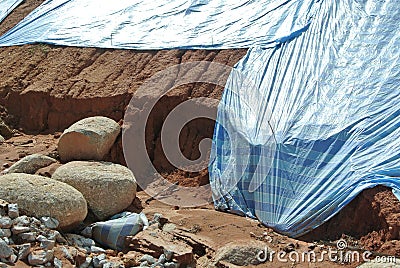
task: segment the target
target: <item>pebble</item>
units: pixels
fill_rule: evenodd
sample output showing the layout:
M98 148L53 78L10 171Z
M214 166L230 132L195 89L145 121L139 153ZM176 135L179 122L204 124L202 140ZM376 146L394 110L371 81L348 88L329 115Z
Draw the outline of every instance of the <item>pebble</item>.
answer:
M40 220L34 217L31 217L31 226L40 227L41 223L42 224Z
M47 250L52 250L55 246L55 241L53 240L45 239L41 241L40 246L42 249Z
M8 261L9 259L9 262L14 263L16 263L18 259L18 257L14 254L13 254L9 257Z
M17 236L24 242L35 242L36 240L36 233L30 232L26 232L28 233L22 233Z
M10 245L14 244L12 239L8 237L4 237L2 239L7 243L5 244Z
M156 263L157 260L152 256L147 254L146 254L142 256L140 260L140 262L144 262L145 260L148 264L152 264Z
M105 249L95 246L91 246L90 248L90 252L95 254L100 253L104 253L106 252Z
M103 264L103 268L117 268L121 267L121 264L120 263L112 262L105 262L107 263Z
M163 264L166 262L166 258L165 254L161 254L157 262Z
M15 235L16 235L29 232L30 230L30 228L26 226L13 226L11 229L12 233Z
M19 217L19 213L18 204L8 204L8 215L11 219L15 219L15 218Z
M12 236L11 230L9 229L0 229L0 237L5 238L3 237L7 237L7 238Z
M84 228L81 233L81 234L87 238L91 238L92 236L92 227L88 226L89 227Z
M8 265L2 262L0 262L0 268L8 268Z
M64 247L61 247L61 251L62 251L64 257L70 261L73 262L77 252L75 248L75 251L73 253L69 251L66 247L62 246ZM74 253L76 254L73 254Z
M18 252L18 259L23 260L25 260L27 258L31 251L31 244L29 243L25 243L27 244L23 244L19 246L18 247L19 251Z
M33 252L28 255L28 263L31 265L39 265L44 264L53 260L54 256L54 252L52 251L39 250Z
M95 268L99 268L101 267L100 264L101 266L100 262L106 259L106 255L105 254L101 254L99 255L94 257L93 260L93 265Z
M164 264L164 268L179 268L179 264L178 264L174 262L168 262Z
M24 215L25 216L20 216L14 219L13 221L14 227L15 225L18 226L29 226L31 222L30 221L29 217L28 217Z
M54 262L54 268L62 268L62 261L57 258L54 258L53 264Z
M61 232L56 231L52 231L54 232L50 234L49 237L50 240L56 240L57 243L67 243L67 240L59 233Z
M57 219L50 217L42 217L41 220L44 225L49 229L56 229L59 225L59 221Z
M12 227L12 223L13 223L10 217L6 216L2 217L0 217L0 228L10 228Z
M67 234L66 236L68 241L72 244L80 247L89 248L92 246L95 246L95 244L94 240L90 239L91 238L86 238L80 235L74 234Z
M165 249L164 250L164 254L166 258L167 261L168 259L168 261L172 259L173 257L173 252L169 250Z
M11 247L9 247L3 239L0 239L0 258L9 258L13 253L13 251Z
M90 257L86 257L85 262L80 265L79 268L88 268L91 264L93 259Z

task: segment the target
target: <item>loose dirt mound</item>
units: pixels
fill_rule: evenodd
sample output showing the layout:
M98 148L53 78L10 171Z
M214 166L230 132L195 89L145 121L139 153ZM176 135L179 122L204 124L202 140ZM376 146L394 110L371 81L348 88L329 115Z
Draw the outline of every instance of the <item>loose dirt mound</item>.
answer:
M201 61L216 62L232 66L245 55L246 49L230 50L183 50L149 51L115 50L91 48L57 47L41 44L16 47L0 48L0 106L0 115L10 124L26 133L52 133L63 130L74 122L88 116L101 115L120 121L132 95L146 79L170 66L186 62ZM388 188L382 187L378 187L365 191L336 216L313 232L302 238L306 240L321 240L336 239L345 234L351 236L368 249L400 255L399 230L400 204ZM175 90L160 100L152 115L152 129L147 131L147 145L149 154L159 171L166 175L172 181L177 181L186 186L193 186L208 183L208 175L206 170L194 175L174 169L164 157L160 144L160 129L165 118L176 105L192 97L206 97L221 98L222 88L214 85L202 84L188 84ZM198 143L205 137L211 137L214 123L209 120L196 120L187 125L183 130L181 136L183 153L187 158L195 159L199 156ZM43 0L27 0L0 24L0 33L4 33L40 4ZM109 155L109 160L124 164L122 152L121 137ZM12 144L0 152L0 160L10 156L12 149L15 153L22 148ZM52 136L46 136L46 142L57 142ZM7 160L13 162L19 158L12 157ZM54 149L54 143L45 147ZM42 136L37 137L39 145ZM29 149L23 148L29 154Z

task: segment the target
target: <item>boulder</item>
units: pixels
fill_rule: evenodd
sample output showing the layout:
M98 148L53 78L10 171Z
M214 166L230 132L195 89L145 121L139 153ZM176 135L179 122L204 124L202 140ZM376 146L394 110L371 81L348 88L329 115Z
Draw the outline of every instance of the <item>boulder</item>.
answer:
M110 150L120 132L120 127L118 123L107 117L96 116L94 117L86 118L79 121L70 126L69 128L64 131L59 140L58 146L58 150L61 161L66 162L73 160L103 160L105 156Z
M133 173L127 168L121 165L105 162L73 161L62 166L56 170L52 177L53 179L67 183L82 193L88 203L88 207L99 220L104 220L128 207L135 198L137 185Z
M44 155L38 154L34 154L24 157L18 161L9 168L5 170L2 172L3 174L18 173L22 173L33 174L38 170L41 168L48 166L53 163L54 163L58 162L56 160L50 157Z
M41 176L21 173L14 173L0 176L0 196L5 200L11 203L17 203L21 213L38 218L46 216L51 216L59 221L61 229L70 229L83 221L87 213L87 204L82 194L71 186L67 184Z

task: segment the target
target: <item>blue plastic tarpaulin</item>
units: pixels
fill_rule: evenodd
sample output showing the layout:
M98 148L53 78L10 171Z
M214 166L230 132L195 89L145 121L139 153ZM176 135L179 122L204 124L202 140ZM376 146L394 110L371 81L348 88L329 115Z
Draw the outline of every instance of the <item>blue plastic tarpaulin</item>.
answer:
M398 26L400 16L399 1L362 1L342 0L338 1L321 1L308 29L298 37L273 48L252 48L238 64L228 80L219 108L213 143L213 155L209 170L211 183L214 193L216 207L257 218L267 225L285 234L296 237L304 234L328 220L363 190L380 184L392 187L398 198L400 187L400 30Z
M4 20L11 12L12 11L24 0L0 0L0 22Z
M54 0L47 1L16 26L0 38L0 46L18 45L39 42L61 45L137 49L205 48L210 49L233 48L250 48L246 56L236 65L227 82L218 111L209 170L215 204L217 208L254 217L281 232L293 236L304 234L328 220L363 190L380 184L392 187L396 195L400 197L400 67L400 19L399 0L382 0L262 1L135 1Z
M256 45L267 46L276 40L290 36L294 33L300 32L307 27L314 4L313 0L293 1L282 0L268 1L252 1L242 0L229 2L225 0L212 1L198 0L189 1L185 0L134 1L118 0L109 1L87 0L47 0L10 31L0 38L0 46L18 45L39 42L60 45L75 46L138 49L205 48L215 49L224 48L242 48Z

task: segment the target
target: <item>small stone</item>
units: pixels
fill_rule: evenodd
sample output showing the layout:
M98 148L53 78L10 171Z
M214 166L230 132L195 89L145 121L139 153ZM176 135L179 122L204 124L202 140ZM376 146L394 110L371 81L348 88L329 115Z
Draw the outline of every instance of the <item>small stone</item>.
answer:
M15 218L19 217L19 213L18 204L8 204L8 215L11 219L15 219Z
M144 261L140 263L139 267L149 267L150 264L146 261Z
M86 257L85 262L80 265L79 268L88 268L92 262L92 258L90 257Z
M41 242L47 239L45 236L41 235L37 236L36 240L39 242Z
M12 233L10 229L0 229L0 237L2 238L7 237L11 237L12 235Z
M53 260L54 256L54 252L52 251L37 250L39 251L35 251L29 254L28 259L28 263L31 265L40 265L44 264Z
M29 232L30 230L30 228L26 226L13 226L11 230L14 235L16 235Z
M49 229L54 229L58 228L59 224L59 221L57 219L50 217L42 217L41 220L45 226Z
M53 240L51 240L45 239L41 241L40 246L42 249L47 250L51 250L53 249L55 245L55 241Z
M18 217L13 220L13 224L17 226L29 226L30 224L30 220L28 216L24 215Z
M12 248L8 246L4 240L0 239L0 258L9 258L13 253L13 252Z
M146 254L142 256L140 260L140 262L144 262L145 260L148 264L152 264L156 263L157 260L152 256L147 254Z
M49 262L45 264L45 267L51 267L53 265L51 264L53 263Z
M13 222L10 217L6 216L2 217L0 217L0 228L4 228L8 229L12 227L12 224Z
M164 250L164 254L166 258L167 261L168 259L168 261L172 259L173 257L173 252L169 250L165 249Z
M292 243L290 243L286 245L283 249L283 251L287 252L285 253L290 253L290 252L295 250L295 245Z
M41 225L41 221L38 219L34 217L31 217L31 226L39 227Z
M1 238L6 242L7 245L12 245L11 241L13 240L10 241L11 238L5 237Z
M62 266L62 261L57 258L54 258L53 264L54 262L54 268L62 268L63 264Z
M17 236L24 242L35 242L36 240L36 233L30 232L26 233L22 233Z
M49 235L49 239L52 240L56 240L57 243L65 243L63 244L67 243L67 240L62 236L60 232L56 231L53 231L53 233Z
M95 241L89 238L86 238L80 235L74 234L67 234L66 237L69 242L73 245L75 245L79 247L90 248L91 246L95 246Z
M98 253L104 253L106 252L105 249L95 246L91 246L90 248L90 252L93 253L97 254Z
M164 264L166 261L166 255L165 254L161 254L158 260L158 263Z
M99 267L103 268L104 266L107 262L107 260L101 260L99 263Z
M63 246L62 248L61 246L61 250L62 252L64 257L68 260L72 262L74 262L74 258L77 254L77 250L75 248L74 250L70 252L67 248Z
M168 232L169 233L173 232L176 228L176 225L172 223L167 223L165 224L164 224L162 229L163 229L164 232Z
M8 268L8 265L2 262L0 262L0 268Z
M159 213L155 213L153 216L153 219L149 222L149 226L150 225L158 223L159 224L161 219L163 216L163 215Z
M18 259L18 257L14 254L12 254L8 259L9 262L12 263L16 263Z
M23 260L25 260L27 258L31 251L31 244L29 243L25 243L27 244L23 244L19 246L18 247L18 259Z
M100 263L102 261L106 259L106 255L105 254L101 254L99 255L94 257L93 260L93 265L95 268L99 268L102 267Z
M106 262L103 264L103 268L118 268L122 265L120 263L114 262Z
M178 264L174 262L167 262L164 264L164 268L179 268L179 264Z
M81 231L81 233L82 235L88 238L92 238L92 228L93 227L89 226L85 228Z
M123 260L125 267L135 267L139 265L140 264L137 260L140 253L132 251L129 252L123 256Z

